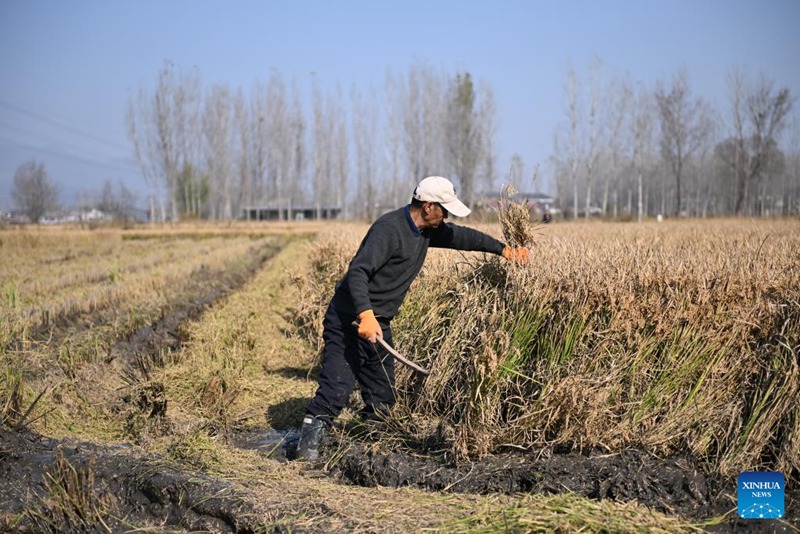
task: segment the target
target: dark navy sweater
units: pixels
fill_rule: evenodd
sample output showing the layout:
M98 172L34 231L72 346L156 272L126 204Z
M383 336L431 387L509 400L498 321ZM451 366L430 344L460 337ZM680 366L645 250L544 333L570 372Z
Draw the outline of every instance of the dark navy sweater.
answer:
M481 251L501 255L505 245L492 237L476 230L443 222L439 227L419 231L410 216L409 205L383 215L375 221L362 241L343 279L337 283L332 304L338 311L355 316L370 308L382 322L389 322L396 314L411 284L421 270L429 247L447 248L468 251Z

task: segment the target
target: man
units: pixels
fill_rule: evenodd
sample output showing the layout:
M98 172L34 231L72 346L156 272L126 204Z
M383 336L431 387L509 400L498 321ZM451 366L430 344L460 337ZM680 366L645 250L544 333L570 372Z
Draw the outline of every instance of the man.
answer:
M339 281L323 322L324 346L322 368L318 378L319 387L307 408L301 429L297 449L298 459L313 460L318 458L320 442L327 428L344 407L357 379L365 406L361 416L366 419L380 419L395 403L395 378L393 357L383 348L375 344L379 336L392 347L391 320L396 314L411 284L421 270L429 247L435 247L494 253L521 263L527 262L529 254L528 248L512 248L477 230L445 223L449 213L463 218L472 211L458 199L452 183L444 177L432 176L422 180L415 189L409 205L381 216L373 223L352 260L344 277Z

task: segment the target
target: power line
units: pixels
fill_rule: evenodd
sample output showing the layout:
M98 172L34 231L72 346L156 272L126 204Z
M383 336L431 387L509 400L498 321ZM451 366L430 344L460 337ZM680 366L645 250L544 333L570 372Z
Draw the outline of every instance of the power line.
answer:
M47 142L60 145L66 148L72 149L73 151L80 152L80 149L77 149L73 146L56 141L48 137L40 135L40 134L0 120L0 126L14 130L21 133L35 138L41 142ZM27 146L27 148L34 150L46 151L46 149ZM129 167L139 169L136 165L132 163L128 163ZM19 142L10 142L13 144L17 144L19 147Z
M36 136L39 135L35 133L24 129L12 124L2 121L0 121L0 126L6 127L26 135Z
M0 105L1 105L22 114L27 115L50 124L64 129L70 132L83 136L87 138L114 148L118 150L128 151L129 149L90 134L77 129L73 127L37 113L0 99Z
M73 156L56 152L42 147L37 147L0 137L0 142L15 146L16 147L43 153L65 160L92 166L102 167L119 172L130 173L135 171L133 163L130 168L119 167L113 164L90 160L85 158Z

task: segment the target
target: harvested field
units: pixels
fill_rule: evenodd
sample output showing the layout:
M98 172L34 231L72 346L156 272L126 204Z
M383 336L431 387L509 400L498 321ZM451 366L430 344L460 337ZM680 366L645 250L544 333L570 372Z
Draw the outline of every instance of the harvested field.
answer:
M553 225L541 229L534 264L523 270L480 255L434 250L394 326L398 349L433 371L424 382L405 370L398 375L401 399L392 422L366 426L348 411L339 422L316 466L288 461L305 405L313 393L321 310L366 227L265 224L56 232L52 229L1 232L0 415L0 530L27 532L209 531L214 532L312 531L329 532L662 531L753 529L754 522L736 521L735 474L744 469L779 469L797 486L799 443L800 226L799 222L689 221L659 225ZM757 522L761 530L800 528L798 492L789 490L785 520Z

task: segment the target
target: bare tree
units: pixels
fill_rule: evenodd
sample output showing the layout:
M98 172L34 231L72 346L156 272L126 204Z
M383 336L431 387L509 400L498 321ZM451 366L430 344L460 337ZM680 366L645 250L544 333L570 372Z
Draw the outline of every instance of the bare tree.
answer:
M180 74L173 88L173 96L172 109L174 124L176 155L176 175L173 195L179 214L188 214L194 217L200 217L207 201L208 189L199 164L202 139L202 90L201 81L196 69L191 69Z
M518 153L514 153L511 158L508 178L508 182L516 188L522 188L525 174L525 165L522 156Z
M378 201L383 204L400 205L401 199L409 194L403 194L406 182L402 169L403 149L402 133L404 128L401 81L389 70L385 78L384 85L385 97L384 104L386 128L386 144L385 159L389 176L388 187L384 187L384 193L378 197Z
M581 150L580 148L579 127L578 93L579 87L577 76L573 68L569 66L567 74L566 88L568 103L569 135L570 148L569 165L570 170L569 174L569 178L572 185L573 207L573 217L577 219L578 213L578 168Z
M377 142L377 115L375 109L367 105L361 93L354 86L351 90L352 112L352 126L356 172L357 198L363 203L357 207L356 214L370 221L376 217L375 209L377 201L377 189L375 182L377 170L377 162L375 153Z
M200 80L195 70L185 73L176 73L173 64L167 61L159 73L154 93L150 95L143 89L139 91L138 99L129 101L127 117L128 123L128 134L133 144L136 157L148 187L152 215L157 201L161 220L166 219L165 196L169 206L168 211L171 219L177 221L187 205L191 205L192 193L201 189L196 186L200 141ZM164 185L164 196L160 184Z
M438 175L445 174L452 168L451 155L449 151L449 132L448 127L449 109L448 79L445 74L430 67L420 68L421 97L422 101L422 161L421 176ZM420 176L412 177L412 182L418 182ZM409 196L408 191L405 191L405 197Z
M241 89L239 89L234 98L234 121L238 153L236 168L238 176L238 194L237 205L244 207L249 207L253 205L253 173L250 168L253 161L253 146L252 137L254 133L254 118L250 116L251 111Z
M644 189L643 178L646 163L651 159L653 140L653 116L654 112L652 99L649 92L644 87L640 86L634 104L631 108L631 126L634 145L633 164L636 176L638 204L637 209L637 219L640 223L645 215Z
M567 205L565 204L569 191L570 161L569 155L563 156L563 141L561 140L560 127L556 125L552 133L553 150L548 160L555 182L556 193L559 207L563 209Z
M605 171L605 179L602 206L603 213L608 213L609 193L613 186L613 214L615 218L618 214L618 188L622 154L622 137L624 133L624 127L632 96L632 91L628 82L623 79L616 79L610 85L607 98L609 103L609 125L606 146L606 150L608 162Z
M261 84L257 84L250 98L249 108L248 143L244 148L248 171L246 198L245 202L250 205L264 200L264 182L267 168L268 154L269 119L267 109L267 93Z
M591 217L592 197L592 187L599 155L599 146L601 142L602 130L602 124L598 119L598 114L601 107L600 99L601 97L600 91L602 64L599 58L595 56L590 65L590 92L588 126L588 152L586 156L586 177L585 218Z
M347 187L349 176L349 143L346 114L344 110L341 87L337 84L335 101L330 101L329 111L331 115L332 173L332 178L336 191L336 205L341 210L340 215L345 218L349 218L349 211L347 193Z
M692 169L695 173L692 182L694 189L694 199L692 203L692 208L691 215L705 218L708 214L714 196L712 192L713 186L713 176L714 160L713 147L708 142L702 144L693 162ZM714 138L716 134L716 122L710 123L710 132L709 137Z
M146 188L147 200L149 208L149 218L151 222L157 219L163 222L165 218L164 200L160 190L160 185L157 176L158 171L155 167L153 160L147 157L148 137L140 130L148 124L139 116L147 108L142 102L146 99L144 91L140 90L138 95L139 101L138 108L133 99L129 99L126 114L127 130L128 136L133 145L135 158L140 167ZM155 207L158 206L158 213Z
M209 199L210 215L211 219L231 219L234 209L233 201L234 193L232 183L232 105L230 92L227 86L218 84L212 87L206 99L204 129L206 147L204 152L206 157L205 167L209 177L209 181L212 194Z
M121 220L129 219L135 206L136 200L136 195L130 190L120 180L117 184L116 190L111 180L107 179L104 182L99 203L97 204L97 208L114 219Z
M682 68L674 77L668 90L661 82L656 88L655 95L659 112L661 131L661 154L670 169L675 180L675 204L673 211L676 216L681 213L682 205L681 189L685 165L707 139L711 126L710 111L702 98L692 98L686 70Z
M451 160L453 168L462 188L462 195L467 205L471 205L474 199L476 174L480 160L482 156L483 144L482 133L476 108L476 94L471 75L467 72L463 75L459 73L451 83L449 92L448 139Z
M482 164L483 176L483 185L486 191L491 191L494 187L496 170L495 169L495 142L497 115L496 105L493 91L490 85L482 81L480 91L482 95L479 112L479 121L481 132L481 138L483 142L483 160Z
M267 195L275 204L281 219L289 212L290 194L287 185L292 174L293 146L294 139L291 133L291 122L288 92L285 82L279 74L273 72L270 78L267 91L267 149L267 168L268 182Z
M407 191L418 181L425 171L424 151L425 137L425 129L423 74L422 67L410 67L408 74L407 82L401 85L401 109L403 129L403 146L406 157L406 172L400 186L400 191L397 191L398 197L394 199L396 206L402 204L408 195Z
M800 117L795 116L790 126L789 147L789 159L784 177L784 183L782 189L782 215L795 215L800 213Z
M302 193L303 186L307 178L306 173L306 165L307 167L305 145L306 125L301 102L300 93L295 84L293 84L293 90L291 124L290 133L292 158L290 167L293 173L289 186L290 190L288 192L289 201L288 210L291 213L292 202L298 199Z
M47 212L58 208L58 187L49 177L45 168L44 164L31 160L19 166L15 172L12 196L15 206L27 216L31 222L38 223Z
M335 183L334 168L334 141L335 123L334 108L330 97L324 97L315 78L312 98L313 102L313 172L312 193L316 219L322 218L323 203L329 202L335 196L337 187Z
M178 158L178 144L177 135L178 129L174 105L176 88L175 75L170 62L159 73L157 87L153 99L153 110L152 117L154 124L156 137L151 140L151 146L158 162L165 184L170 207L170 214L173 221L179 220L179 214L177 188L179 169Z
M762 75L758 83L753 88L749 87L742 71L731 71L728 77L731 102L733 129L733 136L728 148L717 152L727 161L733 170L736 186L735 212L741 215L748 202L749 191L754 187L757 191L764 176L777 165L782 164L782 156L779 152L777 142L793 103L789 90L785 88L774 90L774 83Z

